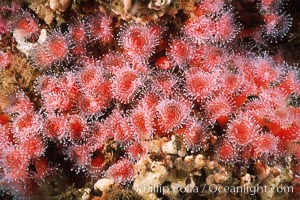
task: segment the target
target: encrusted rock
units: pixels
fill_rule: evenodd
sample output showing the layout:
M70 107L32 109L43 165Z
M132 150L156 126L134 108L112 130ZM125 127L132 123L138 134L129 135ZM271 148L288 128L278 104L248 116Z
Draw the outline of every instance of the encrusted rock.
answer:
M214 161L207 161L207 168L211 170L217 167L218 167L218 162Z
M63 12L67 9L70 4L71 1L69 0L51 0L49 1L50 7L53 11L59 10L57 11Z
M101 178L103 179L99 179L94 185L94 189L96 190L99 190L103 192L105 191L109 191L107 190L111 189L112 185L114 184L114 180L109 178Z
M226 170L224 169L226 168L222 168L218 173L214 174L214 176L215 182L219 184L220 183L224 183L227 179L228 181L229 176Z
M90 195L91 189L89 188L85 188L82 196L82 200L89 200L90 199Z
M195 168L199 169L198 170L202 168L206 165L206 159L202 154L198 154L195 158L194 162L195 160Z
M14 38L16 39L17 45L18 46L16 46L19 51L23 53L28 57L30 54L33 48L37 46L37 45L42 43L46 41L47 37L47 31L46 29L42 29L40 33L39 38L37 43L33 43L27 42L25 38L20 35L22 34L19 34L18 30L15 30L13 33Z
M171 138L171 140L161 145L163 146L161 147L163 152L167 154L171 154L175 155L179 152L177 150L178 148L176 144L175 139L176 139L174 135Z
M207 185L211 185L215 183L215 180L214 175L210 174L211 175L208 175L206 179L206 183Z
M160 140L155 140L147 142L144 143L147 149L153 153L160 153L162 151L161 148L162 141Z
M190 193L192 193L193 192L195 187L196 187L196 185L192 176L191 175L190 180L191 182L185 186L185 192Z
M241 177L240 185L243 186L247 187L251 186L251 183L252 179L251 175L247 173L245 176Z
M153 192L155 188L161 185L166 179L168 175L168 172L165 166L160 162L154 162L149 159L145 159L144 161L139 161L136 165L136 171L137 171L141 173L138 173L133 184L133 189L139 194L143 196ZM147 166L146 168L141 165Z
M151 0L149 4L148 3L148 8L155 10L162 10L169 6L171 2L171 0Z

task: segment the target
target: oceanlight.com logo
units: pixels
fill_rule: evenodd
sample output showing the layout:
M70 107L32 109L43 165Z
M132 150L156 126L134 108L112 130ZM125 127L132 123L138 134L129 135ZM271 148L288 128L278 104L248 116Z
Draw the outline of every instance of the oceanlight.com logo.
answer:
M272 187L274 186L269 187L265 185L265 186L256 185L254 186L245 186L247 185L241 186L222 186L214 184L210 184L212 185L204 185L203 188L207 187L209 192L212 193L245 193L250 195L254 195L258 193L293 193L293 187L291 186L284 186Z
M236 194L241 193L248 194L252 196L257 194L260 193L293 193L293 187L291 186L280 186L276 187L270 186L260 186L262 185L249 186L243 185L245 186L223 186L215 184L209 184L211 185L204 184L200 186L192 186L194 187L189 186L183 187L179 184L175 184L171 186L163 186L158 184L158 185L147 186L145 185L139 185L138 190L148 193L160 193L165 194L169 193L173 191L178 191L182 193L208 193L206 194L212 193L210 194L217 193L229 193Z

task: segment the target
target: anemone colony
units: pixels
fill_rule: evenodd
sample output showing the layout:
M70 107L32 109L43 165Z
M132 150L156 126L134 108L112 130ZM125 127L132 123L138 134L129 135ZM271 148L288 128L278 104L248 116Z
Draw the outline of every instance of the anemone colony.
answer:
M73 18L64 26L53 28L41 23L30 9L26 9L14 2L8 5L1 4L0 32L8 37L15 39L19 55L23 56L41 73L34 81L34 93L25 88L19 89L10 94L10 105L1 107L0 124L0 187L3 192L11 194L18 198L30 198L39 193L39 184L60 173L73 170L79 174L84 174L86 180L104 177L111 179L116 185L126 185L129 189L138 174L135 165L142 160L156 157L162 164L170 154L172 160L187 156L204 156L227 168L234 167L244 168L252 177L258 174L249 169L260 164L266 168L270 166L281 165L288 156L291 160L292 177L288 184L293 184L295 192L298 188L300 168L296 162L299 158L300 148L297 143L300 135L300 109L295 99L299 98L300 86L298 69L287 64L279 54L275 55L266 51L249 50L245 42L249 37L257 46L269 44L282 40L292 25L292 19L284 10L284 0L262 0L257 3L257 10L261 23L251 29L245 29L237 17L234 6L223 0L204 0L196 3L193 11L187 14L178 32L174 33L168 23L163 24L159 22L141 23L133 21L117 21L117 15L98 11ZM183 156L175 155L164 149L156 151L153 147L154 141L172 141L185 151ZM11 67L14 53L7 50L0 50L0 69L3 73ZM2 13L18 13L14 16L7 16ZM165 168L170 171L173 167Z

